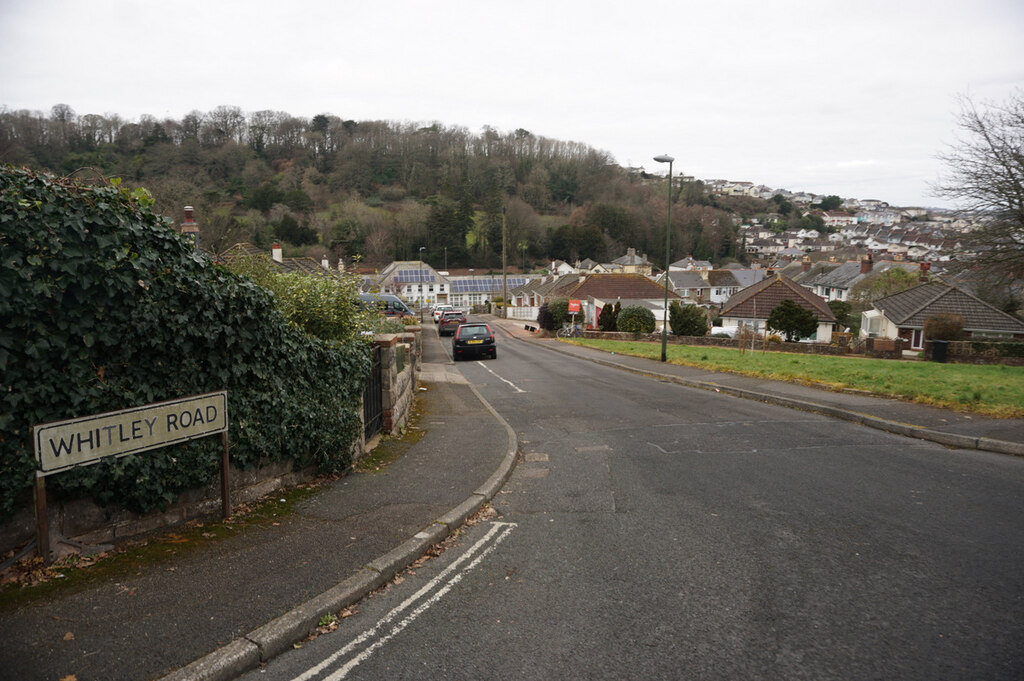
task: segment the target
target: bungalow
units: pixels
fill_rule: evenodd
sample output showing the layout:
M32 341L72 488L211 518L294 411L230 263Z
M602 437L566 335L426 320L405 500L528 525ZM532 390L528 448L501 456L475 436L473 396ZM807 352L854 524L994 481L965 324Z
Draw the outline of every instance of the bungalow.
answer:
M659 330L663 320L667 315L664 304L665 292L664 288L642 274L605 274L590 276L567 292L569 297L587 301L585 319L586 324L596 327L602 311L605 307L618 302L624 306L632 304L639 304L652 310L655 316ZM679 300L679 296L669 290L668 301Z
M767 333L767 320L772 310L784 300L790 300L813 313L818 322L818 327L813 339L819 342L830 343L836 319L833 313L824 300L785 276L776 275L744 289L730 298L721 311L722 330L733 336L741 329L750 330L759 333Z
M931 281L875 301L872 310L863 312L860 337L901 338L908 343L911 350L922 350L924 345L924 324L928 319L941 314L953 314L963 319L965 336L1011 340L1024 340L1024 322L984 302L956 286L940 281Z

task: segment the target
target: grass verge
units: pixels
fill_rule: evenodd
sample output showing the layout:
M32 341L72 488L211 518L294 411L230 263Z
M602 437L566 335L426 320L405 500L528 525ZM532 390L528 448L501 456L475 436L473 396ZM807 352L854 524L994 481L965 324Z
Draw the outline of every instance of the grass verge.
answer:
M671 363L834 389L854 390L999 418L1024 418L1024 366L945 364L930 362L902 361L756 351L752 353L729 348L677 345L668 345L667 360ZM660 360L661 345L656 343L600 340L565 341L614 353Z

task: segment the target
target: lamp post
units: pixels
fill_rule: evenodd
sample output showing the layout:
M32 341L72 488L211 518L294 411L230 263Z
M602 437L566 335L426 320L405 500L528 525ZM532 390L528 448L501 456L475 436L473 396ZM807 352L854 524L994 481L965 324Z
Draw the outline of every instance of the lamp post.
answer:
M420 322L422 325L423 319L423 312L424 294L423 290L424 286L423 265L423 252L426 247L419 247L420 264L419 266L421 275L419 285L420 300L419 302Z
M663 323L661 345L661 361L666 362L668 314L669 269L671 260L670 249L671 216L672 194L672 166L674 158L666 154L653 157L656 162L669 164L668 183L668 201L667 214L665 267Z

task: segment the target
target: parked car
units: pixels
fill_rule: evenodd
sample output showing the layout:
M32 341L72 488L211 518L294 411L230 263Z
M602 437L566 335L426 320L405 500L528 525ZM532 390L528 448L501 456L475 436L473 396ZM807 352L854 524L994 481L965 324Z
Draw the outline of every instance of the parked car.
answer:
M452 342L452 356L455 361L468 357L477 356L489 356L496 360L496 344L493 331L487 323L474 323L461 324L454 332Z
M454 334L459 325L467 323L466 315L460 311L452 310L443 312L438 325L439 335L444 336Z
M437 304L432 310L432 317L435 324L439 323L442 314L447 311L453 311L455 310L454 306L447 304Z
M365 309L375 310L386 316L414 316L413 312L401 299L394 295L390 294L368 293L363 293L358 295L359 301L359 305Z

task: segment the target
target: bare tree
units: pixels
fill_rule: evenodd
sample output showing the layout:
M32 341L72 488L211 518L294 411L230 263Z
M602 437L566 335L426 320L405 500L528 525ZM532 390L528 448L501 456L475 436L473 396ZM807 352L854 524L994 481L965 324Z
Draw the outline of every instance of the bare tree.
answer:
M962 266L974 269L981 268L1000 277L1005 282L1024 277L1024 91L1017 91L1006 103L987 103L981 109L966 97L961 99L961 111L958 121L961 135L957 142L938 158L947 165L947 173L934 188L937 196L953 200L963 209L971 213L980 225L966 236L965 243L969 253Z

